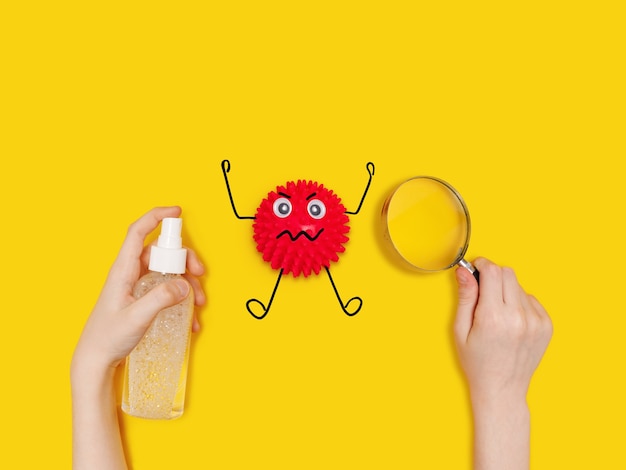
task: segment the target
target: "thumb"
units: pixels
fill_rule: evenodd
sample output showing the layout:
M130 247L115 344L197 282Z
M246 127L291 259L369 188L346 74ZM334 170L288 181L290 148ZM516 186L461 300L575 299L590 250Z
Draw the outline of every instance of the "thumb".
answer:
M129 311L129 315L139 327L147 329L153 320L157 313L166 308L174 305L186 298L190 290L190 286L188 282L182 279L175 279L158 285L149 291L130 306Z
M459 267L455 272L458 288L458 302L456 316L454 326L456 339L460 342L465 342L471 329L473 323L474 313L478 300L478 295L479 291L477 282L473 275L465 268Z

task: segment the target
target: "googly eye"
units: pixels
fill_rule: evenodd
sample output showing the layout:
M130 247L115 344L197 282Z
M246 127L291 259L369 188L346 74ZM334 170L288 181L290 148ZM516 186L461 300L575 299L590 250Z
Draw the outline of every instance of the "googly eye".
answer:
M320 219L324 217L326 213L326 208L323 202L317 199L314 199L308 202L307 210L310 216L315 219Z
M284 198L279 198L274 201L273 206L273 211L276 216L281 218L285 218L289 216L292 211L292 204L288 199L283 197Z

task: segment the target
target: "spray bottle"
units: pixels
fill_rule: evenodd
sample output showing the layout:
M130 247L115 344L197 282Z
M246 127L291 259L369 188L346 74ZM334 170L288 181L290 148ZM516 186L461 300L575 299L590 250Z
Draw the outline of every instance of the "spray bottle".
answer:
M126 360L125 375L122 408L127 414L142 418L161 419L172 419L182 416L184 404L190 341L194 307L194 291L190 290L189 295L180 303L159 312L142 339ZM156 244L151 249L149 267L149 273L139 279L132 293L138 299L159 284L181 276L186 271L186 251L182 246L182 218L164 218L161 225L161 233Z

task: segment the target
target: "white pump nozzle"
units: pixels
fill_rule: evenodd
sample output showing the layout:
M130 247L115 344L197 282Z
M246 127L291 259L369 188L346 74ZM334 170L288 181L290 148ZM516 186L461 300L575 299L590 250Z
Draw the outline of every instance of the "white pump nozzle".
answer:
M181 236L182 226L182 218L163 218L161 226L161 232L156 245L152 246L150 257L149 270L163 273L182 274L185 272L186 264L186 249L182 248L182 240Z
M178 249L182 247L182 240L181 236L182 226L182 218L166 218L162 220L161 232L158 241L158 246L163 248Z

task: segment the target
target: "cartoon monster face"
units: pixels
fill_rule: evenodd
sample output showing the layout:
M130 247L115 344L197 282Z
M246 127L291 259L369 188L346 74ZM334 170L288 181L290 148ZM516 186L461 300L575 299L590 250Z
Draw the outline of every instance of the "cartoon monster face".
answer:
M332 191L315 182L302 180L288 182L285 186L278 186L275 191L269 192L258 208L255 216L243 216L238 213L233 199L228 176L231 168L229 160L223 160L221 165L228 194L234 214L238 219L253 219L254 239L257 244L257 249L273 269L279 270L277 280L267 305L256 298L249 299L246 303L247 310L256 319L263 319L268 314L283 274L291 272L295 278L301 274L307 277L312 273L318 274L324 267L343 312L349 316L354 316L360 311L363 301L357 296L350 298L347 302L343 301L333 280L329 267L330 263L338 261L338 254L345 251L344 243L348 242L349 218L347 214L358 215L368 190L375 170L373 162L368 162L366 166L369 178L357 209L351 212L346 210L341 201Z
M278 186L275 191L271 191L258 207L253 225L255 242L258 250L273 269L281 269L286 273L291 272L295 278L301 274L306 277L313 273L318 274L323 267L329 268L331 261L338 262L338 254L345 251L344 245L349 239L346 235L350 229L348 225L349 219L340 198L330 190L316 182L300 180L288 182L283 186Z

